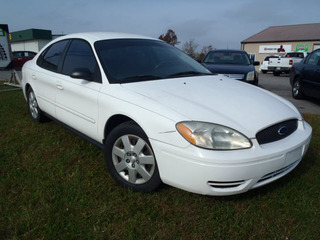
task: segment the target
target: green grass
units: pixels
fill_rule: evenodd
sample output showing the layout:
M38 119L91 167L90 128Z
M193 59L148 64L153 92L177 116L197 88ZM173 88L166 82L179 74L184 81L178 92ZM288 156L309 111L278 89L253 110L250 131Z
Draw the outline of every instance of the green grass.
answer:
M132 192L117 185L111 178L106 169L102 151L72 133L54 122L39 124L33 123L28 115L27 106L21 91L0 93L0 239L300 239L320 239L320 115L305 115L306 120L313 126L313 138L308 152L298 167L287 176L271 184L240 195L225 197L210 197L190 193L168 186L155 193L144 194Z

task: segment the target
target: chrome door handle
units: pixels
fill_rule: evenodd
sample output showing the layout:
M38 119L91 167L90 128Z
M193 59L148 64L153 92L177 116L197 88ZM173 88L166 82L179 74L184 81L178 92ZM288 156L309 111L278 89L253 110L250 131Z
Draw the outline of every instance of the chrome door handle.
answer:
M63 90L63 85L61 83L57 83L57 88L61 90Z

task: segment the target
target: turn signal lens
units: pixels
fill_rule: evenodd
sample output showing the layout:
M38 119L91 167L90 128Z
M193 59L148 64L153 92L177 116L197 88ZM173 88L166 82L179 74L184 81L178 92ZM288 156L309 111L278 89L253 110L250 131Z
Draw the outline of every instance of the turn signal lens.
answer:
M193 144L196 144L196 140L193 135L191 130L187 127L181 123L178 123L176 127L177 127L177 129L182 136L187 140Z

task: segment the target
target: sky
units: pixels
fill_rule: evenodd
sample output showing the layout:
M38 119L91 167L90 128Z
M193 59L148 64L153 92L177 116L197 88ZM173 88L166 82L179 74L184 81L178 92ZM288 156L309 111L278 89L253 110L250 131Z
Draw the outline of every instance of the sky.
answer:
M8 24L10 33L12 32L34 28L51 30L53 34L67 34L71 33L99 31L132 33L157 38L162 34L166 33L168 29L172 29L176 34L180 43L177 47L181 48L186 41L192 40L200 46L196 49L199 53L202 47L210 45L214 48L240 49L242 41L271 26L276 26L315 23L320 23L320 0L201 0L82 0L0 0L1 7L0 24Z

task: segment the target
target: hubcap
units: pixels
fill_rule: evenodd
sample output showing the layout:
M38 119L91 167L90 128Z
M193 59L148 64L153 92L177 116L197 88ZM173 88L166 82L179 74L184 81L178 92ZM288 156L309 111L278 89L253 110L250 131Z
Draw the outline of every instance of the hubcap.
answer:
M130 183L135 184L142 184L148 181L152 176L154 172L155 168L155 159L152 151L150 146L141 138L137 136L133 135L125 135L119 138L118 138L113 147L112 152L112 158L113 164L118 174L125 180Z
M299 81L296 81L294 84L293 88L293 92L294 96L297 96L298 95L300 90L300 86Z
M39 113L38 110L38 106L37 101L35 97L34 92L30 92L29 97L29 106L30 112L33 118L35 119L37 118Z

